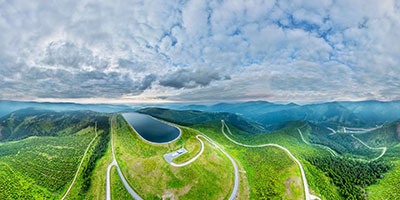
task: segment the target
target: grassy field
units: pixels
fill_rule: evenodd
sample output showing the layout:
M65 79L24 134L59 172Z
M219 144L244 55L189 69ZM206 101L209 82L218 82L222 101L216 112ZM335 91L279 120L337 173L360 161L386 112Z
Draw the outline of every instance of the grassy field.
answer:
M113 166L111 170L111 187L111 198L114 200L133 200L132 196L129 193L124 186L120 178L117 170L115 166Z
M383 178L378 181L378 183L367 188L368 192L368 198L373 200L386 199L391 199L396 200L400 199L400 148L400 144L397 145L388 149L387 152L383 158L387 163L391 163L393 167L385 174Z
M186 166L178 168L170 165L164 160L163 155L181 148L184 144L188 150L196 150L189 148L190 143L197 145L199 142L194 137L198 134L188 129L182 127L182 136L177 140L168 144L151 144L144 141L137 135L121 116L117 116L114 124L114 143L117 160L127 180L134 190L145 199L177 198L182 199L227 199L232 191L234 174L233 167L228 158L223 155L220 151L205 141L205 149L203 154L194 162ZM190 154L195 156L195 153Z
M249 184L248 190L250 194L250 199L304 199L304 189L301 180L300 170L292 159L283 151L275 147L249 148L236 145L231 142L224 137L221 131L221 122L213 122L215 123L204 124L193 127L198 129L204 133L225 148L227 152L238 160L242 165L248 180ZM242 139L246 134L232 126L230 126L233 135L231 135L234 139L242 142L248 144L254 143L257 140ZM260 145L263 142L259 142Z

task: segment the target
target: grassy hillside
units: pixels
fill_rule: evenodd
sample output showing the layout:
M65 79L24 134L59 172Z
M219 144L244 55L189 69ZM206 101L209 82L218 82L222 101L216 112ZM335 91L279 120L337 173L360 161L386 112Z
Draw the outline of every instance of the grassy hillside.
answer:
M249 133L256 133L265 132L265 128L260 125L245 119L235 114L229 113L202 112L198 111L190 110L182 111L172 110L160 108L147 108L138 111L161 119L162 119L179 124L184 125L189 125L187 126L198 124L216 121L220 121L222 119L226 121L230 122L240 129L245 130Z
M198 143L197 139L193 138L198 134L188 129L182 128L182 136L174 142L167 144L151 144L141 139L120 115L116 117L114 125L114 146L117 160L127 180L134 190L145 199L177 198L182 199L224 199L228 198L233 188L233 182L234 174L233 167L228 158L208 142L204 141L205 149L203 153L195 162L183 167L173 167L164 160L163 155L176 150L184 146L187 150L194 143Z
M192 127L204 133L218 143L243 166L243 170L249 183L250 199L302 199L304 196L304 189L302 185L300 172L294 161L283 151L275 147L251 148L247 148L235 145L224 137L221 132L221 122L211 122L209 123L196 125ZM246 133L232 126L230 126L235 135L231 137L237 139ZM248 143L250 141L247 140L242 142ZM241 133L236 135L237 132L243 132Z
M278 144L287 148L300 160L305 168L306 175L311 189L323 199L362 199L372 191L369 186L378 184L387 179L382 179L386 171L391 174L391 164L381 160L368 163L367 161L380 155L382 151L369 149L348 134L334 133L323 127L304 121L289 121L274 126L272 132L259 134L249 134L231 122L227 123L233 133L232 138L242 143L249 144L260 144L271 143ZM249 148L238 146L225 138L222 134L220 121L209 121L191 126L200 130L219 143L240 162L246 172L246 176L249 182L251 199L260 199L289 198L288 195L302 195L302 187L294 182L287 184L300 176L297 167L291 159L282 151L273 147L255 148ZM318 145L328 146L336 151L340 157L332 157L330 152ZM171 115L165 120L180 119L179 112L167 112ZM355 175L364 171L371 171L368 176ZM306 142L303 141L297 129L302 131ZM394 154L390 149L387 154ZM323 164L331 162L329 165ZM270 174L275 174L271 178ZM342 175L337 177L338 173Z

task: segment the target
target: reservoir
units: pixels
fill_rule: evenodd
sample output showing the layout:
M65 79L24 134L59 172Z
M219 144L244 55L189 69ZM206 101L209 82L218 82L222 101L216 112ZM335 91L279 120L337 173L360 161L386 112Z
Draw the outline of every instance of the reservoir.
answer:
M137 133L140 137L149 142L154 143L167 143L172 141L178 138L182 131L178 128L156 119L148 115L132 112L129 113L123 113L122 115L128 123Z

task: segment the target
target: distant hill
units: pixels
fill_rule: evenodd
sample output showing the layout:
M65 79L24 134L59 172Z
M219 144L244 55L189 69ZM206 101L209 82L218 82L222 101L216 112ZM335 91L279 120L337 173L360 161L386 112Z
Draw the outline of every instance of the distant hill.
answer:
M278 123L283 121L292 120L305 120L329 126L334 126L339 125L361 127L367 126L368 125L364 122L356 115L343 106L338 103L334 102L332 103L314 104L302 106L270 112L263 115L258 116L257 121L263 124L271 124Z
M189 105L177 108L180 109L188 109L212 112L227 112L234 113L251 120L255 121L264 125L269 125L282 122L289 120L306 120L334 128L338 126L359 127L373 127L394 121L400 119L400 101L380 102L382 101L337 102L315 103L316 104L298 105L293 103L285 104L278 104L265 101L251 101L247 102L227 103L220 103L213 105Z
M250 121L239 116L235 114L230 113L226 113L220 112L222 113L212 112L204 112L192 110L181 111L179 110L173 110L161 108L146 108L138 111L138 112L150 115L164 120L183 125L192 125L206 123L216 121L224 120L234 125L239 129L243 131L246 131L250 133L258 133L265 132L265 128L258 124Z
M400 121L395 121L380 128L361 134L359 134L356 136L368 144L378 147L381 146L391 146L396 145L400 143Z
M254 120L265 114L269 112L274 112L286 109L290 109L300 107L299 105L291 103L292 104L277 104L265 101L247 101L249 102L226 103L220 103L213 105L208 106L202 105L189 105L178 109L193 110L207 111L218 112L227 112L239 114L245 116L246 118Z
M338 102L343 106L356 115L362 120L367 123L376 124L383 124L392 122L396 120L400 119L400 101L393 101L385 102L370 100L372 101L349 102Z
M94 121L100 118L105 118L102 120L107 120L107 117L101 114L91 111L80 111L58 112L33 108L27 108L25 109L18 110L0 118L0 141L20 140L32 136L59 136L72 134L90 125L94 126Z
M91 110L97 112L101 112L108 113L124 111L132 110L133 109L129 106L121 104L87 104L67 103L63 103L43 102L21 101L10 101L0 100L0 117L4 116L12 112L20 109L29 108L33 108L50 110L59 111L84 110Z

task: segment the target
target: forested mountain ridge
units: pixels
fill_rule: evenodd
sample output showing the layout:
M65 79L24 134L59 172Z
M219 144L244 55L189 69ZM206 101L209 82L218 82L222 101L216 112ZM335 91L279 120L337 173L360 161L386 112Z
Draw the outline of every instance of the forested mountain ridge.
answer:
M206 123L213 121L217 121L224 120L229 122L233 124L241 130L250 133L261 133L266 131L264 127L259 124L253 122L235 114L229 113L205 112L190 110L183 111L166 109L162 108L146 108L138 111L138 112L148 114L155 117L168 121L176 123L183 125L190 125Z
M266 125L277 123L289 120L306 120L325 125L334 128L338 126L359 127L373 127L394 121L400 119L400 101L392 101L386 102L369 100L371 101L338 101L300 105L292 103L286 104L281 104L264 101L256 101L229 103L220 103L212 105L196 105L194 104L176 108L182 110L189 109L193 110L217 112L228 112L238 114L246 118L260 123Z
M83 199L90 187L95 187L97 180L93 179L93 172L96 166L96 162L104 155L109 143L109 115L90 111L81 111L59 112L29 108L16 111L0 119L2 140L0 143L0 199L60 199L72 183L75 175L79 173L72 189L69 195L71 199ZM81 198L74 198L77 196Z
M28 108L32 108L49 110L58 111L70 111L89 110L97 112L109 113L123 111L132 110L131 106L126 105L122 104L81 104L77 103L55 102L44 102L22 101L18 101L0 100L0 118L15 111Z
M1 132L0 133L0 141L20 140L32 136L63 136L72 134L90 125L93 126L96 119L103 114L90 111L78 111L60 112L31 108L26 108L11 113L1 118L0 119Z
M386 125L377 129L361 134L357 134L357 137L361 139L367 143L373 146L392 146L396 145L400 143L400 120L393 122Z

